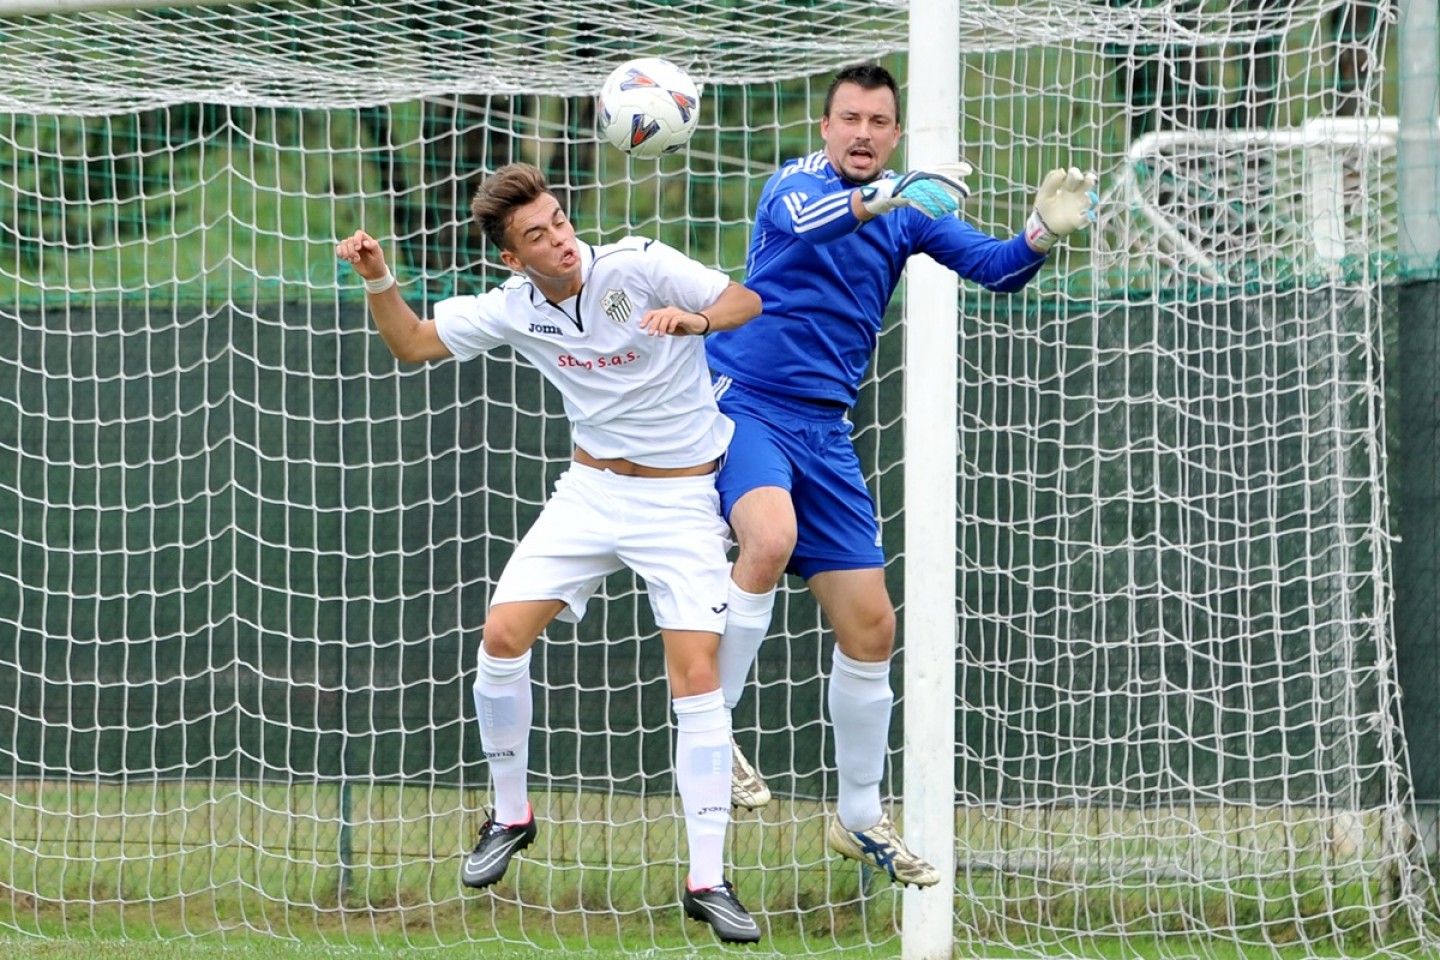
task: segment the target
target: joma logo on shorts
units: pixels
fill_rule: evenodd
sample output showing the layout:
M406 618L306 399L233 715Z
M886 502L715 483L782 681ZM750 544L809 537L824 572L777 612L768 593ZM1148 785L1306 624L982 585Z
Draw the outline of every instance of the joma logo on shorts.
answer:
M543 334L558 335L562 334L561 328L557 325L533 322L529 324L529 332Z

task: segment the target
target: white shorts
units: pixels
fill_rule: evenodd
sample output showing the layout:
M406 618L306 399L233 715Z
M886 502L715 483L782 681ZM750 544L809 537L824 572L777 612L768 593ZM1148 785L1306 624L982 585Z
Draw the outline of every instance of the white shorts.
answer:
M557 481L555 491L505 567L491 599L491 605L516 601L561 600L568 606L559 619L575 622L583 617L588 601L608 575L627 567L644 580L657 626L665 629L723 633L729 586L729 528L721 516L714 475L667 478L630 478L581 464L572 464Z

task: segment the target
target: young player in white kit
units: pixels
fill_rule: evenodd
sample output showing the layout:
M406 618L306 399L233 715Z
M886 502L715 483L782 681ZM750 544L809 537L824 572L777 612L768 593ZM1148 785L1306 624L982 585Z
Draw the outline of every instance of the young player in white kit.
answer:
M719 637L724 628L729 576L727 525L721 517L713 478L734 427L716 408L701 336L740 325L760 313L760 299L751 291L659 242L634 238L595 248L580 240L539 170L525 163L501 168L481 185L472 204L473 216L515 276L484 295L451 297L436 304L434 319L421 320L402 299L376 239L361 231L337 244L337 253L364 279L371 310L384 341L400 361L467 359L504 344L529 361L560 391L572 429L575 459L501 574L487 615L474 694L484 748L494 782L494 809L463 869L462 883L479 889L501 880L513 855L531 843L538 829L527 797L528 749L533 704L529 664L531 647L553 618L577 621L607 575L627 566L643 578L663 641L677 727L675 777L685 816L691 863L683 909L727 941L756 941L761 933L723 876L723 845L730 818L731 739L717 663Z

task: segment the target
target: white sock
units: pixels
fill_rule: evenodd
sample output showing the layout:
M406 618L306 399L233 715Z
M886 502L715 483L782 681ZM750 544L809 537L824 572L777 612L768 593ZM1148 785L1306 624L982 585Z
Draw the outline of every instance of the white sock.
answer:
M695 891L724 883L723 865L724 841L730 818L731 766L730 726L721 691L715 690L704 694L674 699L672 705L677 722L675 781L685 815L690 861L689 884Z
M828 706L833 727L839 786L837 814L842 825L851 830L864 830L878 823L882 816L879 785L883 776L894 695L889 684L890 662L860 662L845 656L837 646L833 652L828 694Z
M528 818L528 747L533 715L533 695L530 672L530 651L514 659L496 658L486 653L482 646L479 653L479 668L473 691L482 743L493 781L494 820L506 824L525 822Z
M718 667L726 708L733 710L740 700L760 646L766 636L771 622L775 598L775 587L762 594L752 594L741 589L731 580L729 586L726 626L718 650Z

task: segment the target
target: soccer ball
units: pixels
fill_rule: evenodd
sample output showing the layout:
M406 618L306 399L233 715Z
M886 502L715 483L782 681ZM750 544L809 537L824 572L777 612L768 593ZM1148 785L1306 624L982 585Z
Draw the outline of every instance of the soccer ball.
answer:
M605 81L598 99L598 123L601 136L622 152L639 159L653 159L680 149L689 141L698 123L699 93L697 86L683 70L667 60L651 57L630 60L617 67Z

